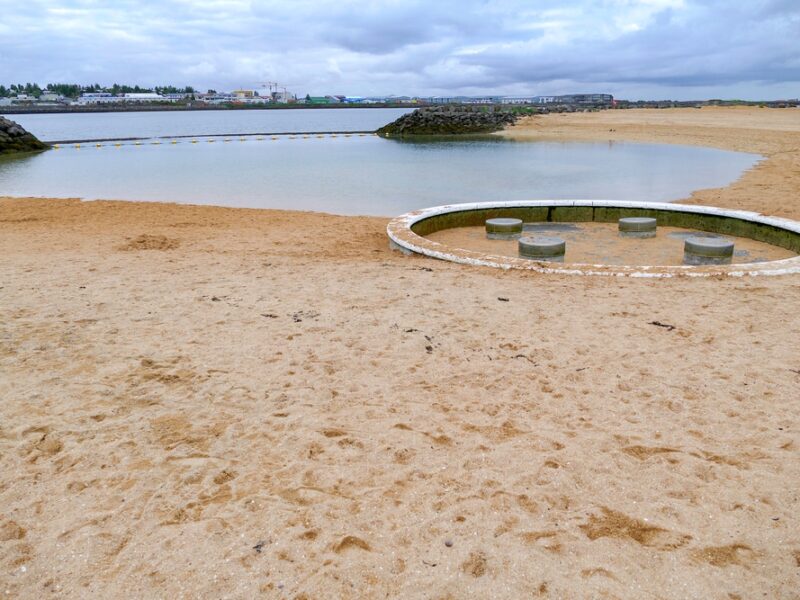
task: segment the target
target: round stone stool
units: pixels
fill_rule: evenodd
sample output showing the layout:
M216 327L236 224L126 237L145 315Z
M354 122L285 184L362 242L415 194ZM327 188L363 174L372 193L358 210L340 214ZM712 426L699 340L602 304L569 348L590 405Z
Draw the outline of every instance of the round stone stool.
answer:
M646 238L651 238L656 236L656 230L657 222L655 218L641 217L628 217L619 219L618 223L619 235L623 237Z
M557 262L564 262L566 244L565 240L557 237L542 236L520 238L518 244L518 249L520 257L544 261Z
M709 265L730 264L732 259L734 248L734 243L723 238L713 237L699 237L693 236L685 239L684 250L684 264L689 265Z
M485 224L487 239L515 239L520 237L523 227L523 221L515 218L495 218L486 220Z

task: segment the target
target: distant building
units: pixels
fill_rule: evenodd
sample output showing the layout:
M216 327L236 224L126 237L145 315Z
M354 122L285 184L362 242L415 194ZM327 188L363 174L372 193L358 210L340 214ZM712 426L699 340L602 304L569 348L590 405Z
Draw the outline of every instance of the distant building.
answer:
M120 96L115 96L108 92L91 92L84 93L72 104L83 105L93 105L122 103L131 104L159 102L175 102L176 99L166 97L153 92L133 93L126 93Z
M473 100L472 98L464 96L436 96L425 99L432 104L462 104L467 103ZM392 102L399 102L400 98L387 98L387 101Z
M260 96L255 96L253 97L248 97L244 98L236 97L233 100L234 103L239 104L259 104L261 105L266 104L270 101L268 99Z
M575 94L558 96L439 96L423 99L431 104L456 104L479 105L492 105L496 104L515 105L548 104L553 103L592 106L613 104L613 96L608 94ZM403 102L398 98L391 98L387 101L398 102Z
M278 103L283 104L291 103L296 101L296 96L285 90L281 92L276 92L272 94L272 98L274 102Z
M192 94L184 92L174 93L163 94L163 98L170 101L175 102L186 100L191 98Z
M541 103L540 96L506 96L500 99L500 103L508 105L524 105L537 104Z
M385 103L400 104L417 104L418 99L407 96L389 96L385 98Z
M81 105L89 105L108 104L120 102L120 98L117 97L108 92L90 92L88 93L84 93L78 98L74 104Z
M609 105L613 103L613 96L609 94L574 94L568 95L556 96L554 101L560 103L566 104L587 105Z
M9 106L13 103L12 102L11 98L1 97L0 98L0 106Z
M151 92L146 92L144 93L128 93L124 94L121 100L126 103L160 102L170 101L160 94Z
M46 90L42 92L39 98L40 102L62 102L66 99L62 95L50 90Z
M222 93L208 93L206 94L198 94L197 99L205 103L214 105L230 103L237 99L232 94Z

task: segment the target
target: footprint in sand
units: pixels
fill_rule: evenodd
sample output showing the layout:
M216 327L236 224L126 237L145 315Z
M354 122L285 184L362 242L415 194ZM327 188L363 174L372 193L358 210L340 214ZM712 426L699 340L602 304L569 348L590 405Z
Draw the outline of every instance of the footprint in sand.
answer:
M676 533L668 530L631 517L606 507L602 507L602 516L591 515L588 522L579 527L590 540L607 537L634 541L644 546L664 551L674 550L686 544L692 539L689 535Z
M757 555L749 546L739 543L730 544L730 545L701 548L692 552L692 556L696 562L705 562L717 567L724 567L735 565L747 567L751 560Z

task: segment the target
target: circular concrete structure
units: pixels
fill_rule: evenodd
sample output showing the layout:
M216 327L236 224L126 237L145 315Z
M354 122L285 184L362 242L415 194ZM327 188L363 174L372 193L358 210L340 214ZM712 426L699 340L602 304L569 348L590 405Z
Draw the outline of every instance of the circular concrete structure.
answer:
M523 258L504 256L446 246L424 237L433 232L454 227L481 226L490 218L517 218L527 222L599 222L614 223L625 217L655 217L659 225L689 228L713 233L750 238L784 248L800 255L800 222L768 216L753 212L690 205L603 200L535 200L523 201L451 204L414 211L391 220L387 227L391 248L410 254L416 254L468 265L564 274L645 277L660 278L682 276L701 277L723 275L737 277L800 274L800 256L768 262L701 266L626 266L595 264L547 264Z
M566 249L566 241L558 237L544 236L536 236L534 237L524 237L519 239L518 246L519 255L524 258L554 262L563 262Z
M645 217L627 217L618 219L618 224L619 234L624 237L645 238L651 238L656 236L657 222L657 218Z
M523 228L523 222L521 219L507 218L496 218L492 219L487 219L485 223L486 234L488 239L513 239L517 238L521 235Z
M732 241L716 237L704 237L694 236L686 239L684 245L684 263L688 265L707 265L730 264L734 250L734 244Z

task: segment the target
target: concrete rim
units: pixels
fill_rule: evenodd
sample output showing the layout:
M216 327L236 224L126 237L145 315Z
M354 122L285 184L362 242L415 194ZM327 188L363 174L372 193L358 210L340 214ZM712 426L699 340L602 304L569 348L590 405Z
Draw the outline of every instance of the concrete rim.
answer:
M775 261L729 265L697 266L684 265L666 266L632 266L583 264L577 263L560 266L528 259L495 255L449 247L416 234L411 229L415 224L435 216L451 213L475 210L529 207L596 207L648 209L720 216L763 224L800 234L800 222L782 218L766 216L756 212L717 208L708 206L607 200L533 200L519 201L452 204L413 211L392 219L387 226L387 233L393 247L408 253L413 253L461 264L507 269L517 269L547 273L578 275L622 276L651 278L729 276L735 277L784 275L800 273L800 256Z

